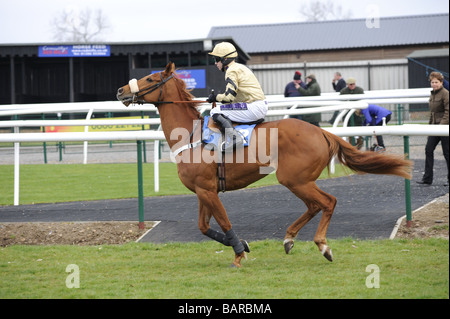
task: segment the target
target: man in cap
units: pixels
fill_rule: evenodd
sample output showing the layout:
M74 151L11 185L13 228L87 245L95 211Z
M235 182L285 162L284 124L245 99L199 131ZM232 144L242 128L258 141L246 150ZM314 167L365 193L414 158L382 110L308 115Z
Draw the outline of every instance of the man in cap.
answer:
M306 89L307 87L306 83L301 80L302 75L300 71L295 71L293 78L293 81L289 82L286 86L285 88L284 95L286 97L298 97L303 95L296 89L296 85L300 85L302 88ZM290 118L296 118L300 120L302 119L302 115L291 115ZM289 106L288 109L290 108Z
M302 95L296 88L296 84L300 85L302 88L306 89L307 87L306 83L301 80L302 75L300 71L295 71L293 78L293 81L289 82L286 86L285 88L284 95L286 97L295 97L302 96Z
M347 82L347 87L343 88L340 92L340 95L351 94L364 94L364 90L360 87L356 86L356 82L355 78L351 77L347 79L346 84ZM362 119L358 116L356 116L352 115L349 125L350 126L362 126ZM362 136L358 136L355 144L358 149L362 148L364 142L364 138ZM354 144L354 140L353 137L351 138L352 144Z
M232 122L246 123L259 121L265 117L268 108L265 100L265 96L258 81L252 71L244 65L235 61L238 55L235 47L230 42L221 42L214 47L213 51L209 53L215 58L215 64L220 71L225 72L225 77L226 85L224 93L221 94L211 93L208 98L208 103L219 102L223 104L212 109L210 114L215 122L220 126L222 131L228 138L225 138L224 151L232 151L234 146L237 147L242 146L244 142L243 137L233 127Z
M364 94L364 90L361 87L357 86L356 87L356 82L355 78L351 78L353 77L349 78L348 78L346 82L347 83L347 87L343 88L340 92L341 96L343 94Z

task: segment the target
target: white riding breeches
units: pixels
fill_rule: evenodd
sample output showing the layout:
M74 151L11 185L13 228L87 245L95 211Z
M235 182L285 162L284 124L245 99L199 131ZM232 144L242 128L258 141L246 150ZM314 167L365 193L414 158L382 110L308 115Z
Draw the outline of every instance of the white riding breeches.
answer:
M238 102L240 103L223 104L216 107L211 110L210 115L221 114L225 116L234 122L240 123L244 123L253 122L264 118L267 112L268 108L267 101L257 101L250 103Z

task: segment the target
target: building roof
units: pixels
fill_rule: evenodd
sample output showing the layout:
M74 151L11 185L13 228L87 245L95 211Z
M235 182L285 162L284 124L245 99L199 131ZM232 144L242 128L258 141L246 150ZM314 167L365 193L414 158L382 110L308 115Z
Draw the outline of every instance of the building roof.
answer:
M238 51L239 56L246 61L250 59L249 55L230 37L219 37L217 38L199 39L172 41L144 42L120 42L82 43L56 42L48 43L18 44L0 44L0 57L15 56L37 56L39 46L44 46L48 45L53 46L58 46L94 44L99 44L110 45L112 55L143 54L157 54L172 53L176 54L190 52L208 52L212 51L214 45L219 42L226 41L233 43Z
M378 22L377 20L356 19L310 22L229 26L220 26L212 27L208 35L208 38L231 37L249 54L256 53L344 49L424 44L449 43L449 13L440 14L393 17L380 18ZM376 26L379 21L379 28L367 26Z
M420 58L439 57L448 57L450 52L450 48L445 48L441 49L437 49L419 50L413 51L412 53L407 56L407 58Z

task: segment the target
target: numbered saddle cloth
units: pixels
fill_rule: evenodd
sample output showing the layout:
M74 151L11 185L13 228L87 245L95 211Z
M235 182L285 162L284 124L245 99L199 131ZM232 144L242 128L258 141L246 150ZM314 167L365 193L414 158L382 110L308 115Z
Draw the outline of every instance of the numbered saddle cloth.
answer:
M216 149L221 149L222 137L221 132L212 129L207 125L210 121L210 117L205 115L202 131L202 142L206 144L212 144ZM244 139L244 146L249 146L249 145L254 128L257 124L239 124L234 127L236 131L238 131Z

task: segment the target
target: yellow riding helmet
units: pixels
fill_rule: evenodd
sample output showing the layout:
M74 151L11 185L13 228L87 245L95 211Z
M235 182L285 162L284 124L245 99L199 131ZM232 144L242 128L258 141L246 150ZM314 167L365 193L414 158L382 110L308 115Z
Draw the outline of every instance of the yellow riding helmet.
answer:
M225 58L235 58L238 56L237 51L233 44L232 44L228 42L220 42L222 43L218 43L214 48L213 51L208 54L210 55Z

